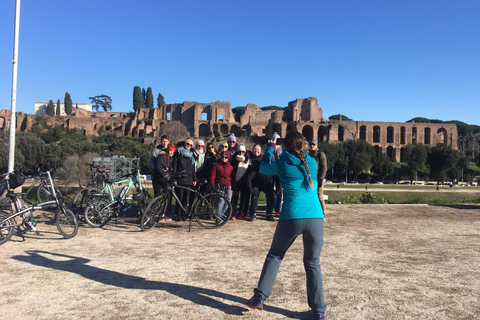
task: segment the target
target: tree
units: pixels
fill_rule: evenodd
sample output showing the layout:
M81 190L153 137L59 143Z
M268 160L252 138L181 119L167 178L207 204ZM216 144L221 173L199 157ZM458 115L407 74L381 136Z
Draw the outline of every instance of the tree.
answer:
M404 150L404 159L400 159L407 164L409 178L411 183L413 183L413 181L417 176L417 172L425 167L425 165L427 158L427 151L426 147L422 144L412 144L406 146Z
M427 162L430 168L431 177L437 181L437 184L443 183L446 179L447 173L450 169L456 165L455 156L452 149L447 148L443 147L434 147L429 150L427 157Z
M153 99L153 93L151 87L148 87L147 90L146 94L146 98L145 107L148 108L152 109L154 104Z
M169 137L171 142L175 144L180 141L181 141L185 140L188 136L188 131L185 125L178 121L169 121L164 125L160 128L158 137L159 136L160 137L166 133Z
M344 115L339 114L337 115L333 115L329 117L329 120L332 121L339 121L341 116L343 121L354 121L348 117Z
M141 108L143 107L143 100L141 88L139 86L135 86L133 92L133 108L134 112L136 112Z
M51 117L55 115L55 106L53 100L49 100L48 105L47 103L46 114Z
M144 88L142 88L142 107L143 109L146 105L146 92Z
M100 107L102 107L105 112L112 110L112 99L108 95L102 94L100 95L88 98L91 100L92 107L96 108L97 113Z
M66 91L64 99L64 104L65 112L68 116L69 115L72 113L73 105L71 97L69 93L67 92Z
M56 116L60 116L61 114L60 100L58 98L56 108Z
M372 145L364 140L352 140L347 141L343 144L345 148L345 155L348 156L348 169L351 173L355 181L360 173L368 171L372 167L375 156L375 151Z
M236 107L232 109L232 112L235 118L235 121L240 122L241 117L244 113L245 115L246 107L240 106L242 107Z
M274 106L273 105L269 106L261 107L260 109L264 111L268 110L272 110L281 111L285 109L283 108L278 106Z
M382 153L374 159L373 164L373 168L372 168L375 173L380 179L382 183L387 175L391 175L394 171L394 166L392 160L386 154Z
M157 105L159 109L163 104L165 104L164 96L160 93L159 92L157 99Z

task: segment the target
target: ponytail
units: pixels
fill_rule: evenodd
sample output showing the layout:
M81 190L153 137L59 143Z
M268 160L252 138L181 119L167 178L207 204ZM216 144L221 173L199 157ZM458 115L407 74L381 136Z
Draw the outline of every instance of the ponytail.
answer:
M309 184L310 188L314 188L314 184L312 179L311 176L310 170L308 166L307 162L302 152L298 152L297 154L299 158L302 162L306 169L309 181Z

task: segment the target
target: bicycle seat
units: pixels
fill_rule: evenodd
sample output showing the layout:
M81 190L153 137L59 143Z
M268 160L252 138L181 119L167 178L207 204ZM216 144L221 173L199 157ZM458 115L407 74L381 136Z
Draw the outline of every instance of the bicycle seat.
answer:
M21 193L7 192L6 197L13 198L11 199L16 198L26 196L26 193Z

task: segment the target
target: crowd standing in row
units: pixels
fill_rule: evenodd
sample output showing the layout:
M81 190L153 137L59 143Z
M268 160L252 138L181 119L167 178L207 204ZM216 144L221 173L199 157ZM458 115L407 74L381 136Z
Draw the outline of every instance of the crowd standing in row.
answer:
M247 150L245 145L239 145L234 134L230 134L225 142L218 143L218 150L213 142L205 144L203 140L197 140L195 144L190 138L179 144L178 148L171 144L168 136L164 135L160 138L160 142L151 155L150 164L153 169L152 181L155 196L159 195L166 183L163 173L168 170L172 173L174 185L179 185L189 187L195 187L197 179L207 178L209 186L222 186L232 204L234 210L231 220L246 219L253 222L257 217L257 211L260 193L264 192L266 200L266 220L275 221L275 216L279 217L282 201L282 185L278 175L272 176L265 175L260 172L260 165L262 161L262 145L254 145L251 150ZM327 166L325 154L319 150L317 140L310 140L305 146L310 156L317 161L318 195L324 213L325 211L325 203L323 199L323 184ZM194 200L189 191L181 188L175 188L175 192L184 207L192 204ZM175 220L183 222L187 218L179 206L175 206ZM271 161L281 158L282 146L275 146ZM167 214L161 218L165 220L171 219ZM166 212L171 212L171 202Z

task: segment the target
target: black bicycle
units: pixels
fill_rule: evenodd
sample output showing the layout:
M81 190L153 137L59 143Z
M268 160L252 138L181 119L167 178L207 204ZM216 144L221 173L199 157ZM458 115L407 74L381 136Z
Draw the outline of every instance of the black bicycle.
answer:
M185 213L189 220L189 232L191 229L191 224L194 219L203 227L209 229L218 228L226 224L229 220L233 212L233 208L228 195L227 187L215 187L207 192L201 192L201 186L207 183L207 179L197 180L196 187L192 188L179 185L175 185L171 182L172 178L167 175L166 179L166 183L161 193L149 203L141 218L140 223L141 229L145 231L154 227L165 214L168 205L172 197L176 200L176 205L180 206L181 210ZM175 193L173 188L179 188L192 192L195 196L192 206L188 209L183 205Z
M55 224L60 234L66 238L72 238L78 233L78 222L73 212L65 207L61 197L56 193L56 187L51 175L51 170L40 173L46 176L50 186L50 191L54 200L44 202L34 206L29 206L25 199L26 194L13 192L14 189L22 185L24 181L24 176L18 171L3 176L0 183L1 193L7 190L6 197L0 201L0 245L6 243L12 236L15 233L22 236L24 241L23 233L30 231L40 234L36 228L37 220L33 214L34 210L41 209L53 205L57 206L54 218Z

